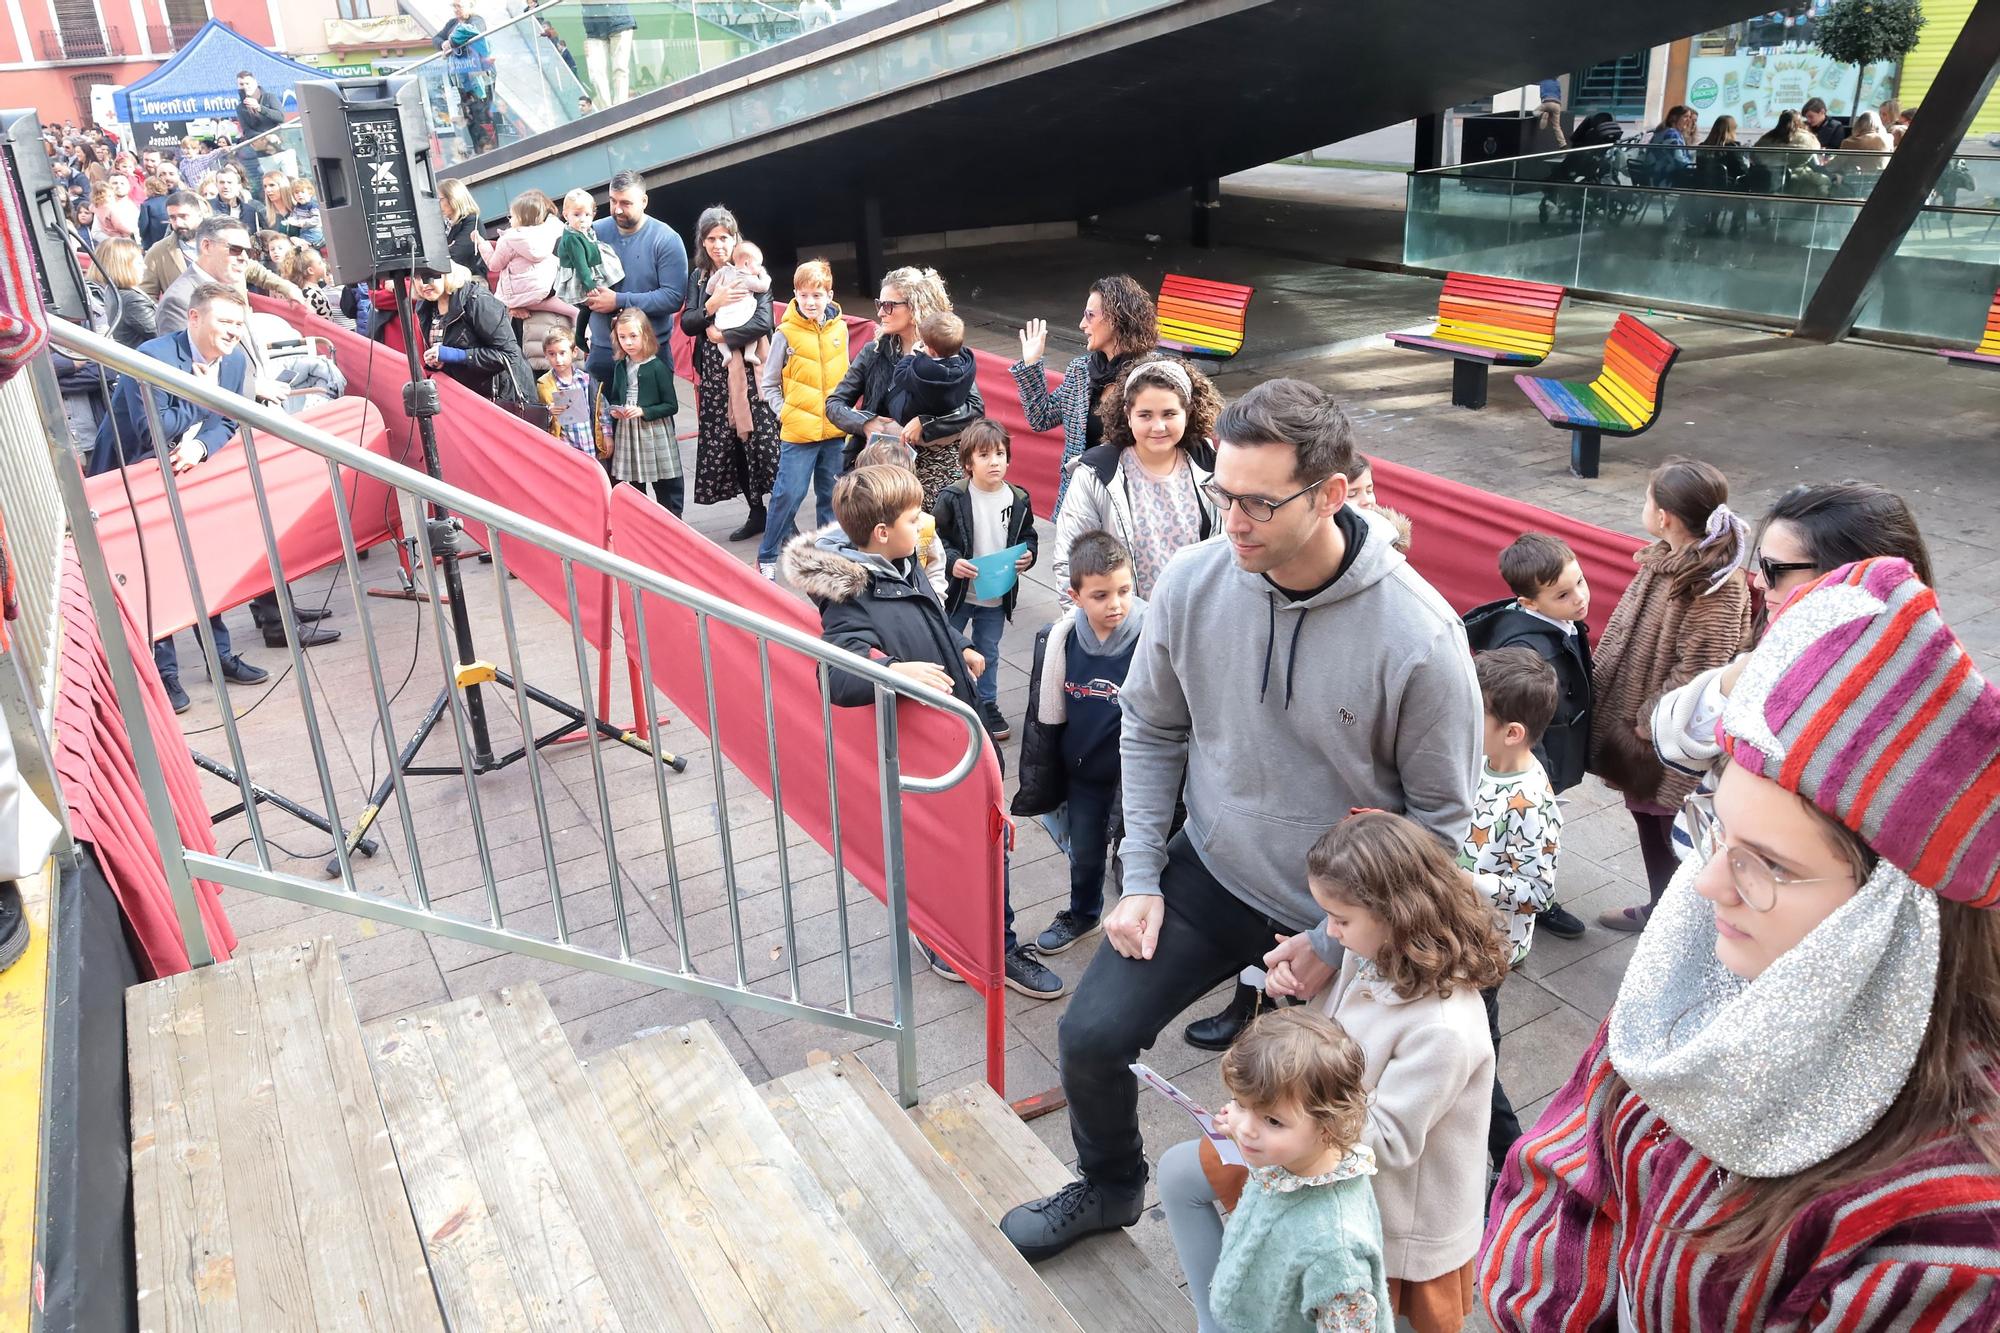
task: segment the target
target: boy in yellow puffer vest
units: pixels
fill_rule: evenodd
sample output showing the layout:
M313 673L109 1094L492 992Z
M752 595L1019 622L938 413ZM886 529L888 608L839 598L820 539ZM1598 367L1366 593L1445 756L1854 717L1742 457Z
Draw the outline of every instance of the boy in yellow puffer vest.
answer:
M833 278L827 261L814 259L801 264L794 274L794 293L771 339L770 353L760 376L760 394L780 420L781 447L776 479L770 496L768 518L757 556L760 573L773 578L780 549L793 535L795 517L810 484L816 487L817 528L833 523L832 491L840 472L844 433L828 421L825 400L848 370L848 334L839 309L832 299Z

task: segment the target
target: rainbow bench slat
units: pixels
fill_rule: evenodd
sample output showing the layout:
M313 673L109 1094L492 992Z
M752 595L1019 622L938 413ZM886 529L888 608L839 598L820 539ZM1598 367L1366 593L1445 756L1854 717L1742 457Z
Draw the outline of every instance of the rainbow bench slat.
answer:
M1163 279L1158 302L1159 348L1191 355L1225 360L1239 352L1244 344L1248 305L1255 289L1251 287L1196 278L1170 273Z
M1581 477L1597 477L1602 435L1629 437L1646 431L1658 417L1666 375L1680 353L1680 348L1629 314L1620 314L1606 343L1603 365L1597 377L1588 382L1565 381L1544 377L1519 376L1513 381L1551 425L1567 427L1572 431L1571 471Z
M1553 349L1557 315L1566 292L1562 286L1455 272L1448 275L1440 297L1437 325L1429 334L1390 333L1390 343L1407 349L1454 358L1453 404L1475 410L1485 407L1488 371L1491 366L1528 367L1540 364Z
M1939 355L1956 364L2000 367L2000 291L1996 291L1994 300L1988 312L1982 339L1974 350L1938 349Z

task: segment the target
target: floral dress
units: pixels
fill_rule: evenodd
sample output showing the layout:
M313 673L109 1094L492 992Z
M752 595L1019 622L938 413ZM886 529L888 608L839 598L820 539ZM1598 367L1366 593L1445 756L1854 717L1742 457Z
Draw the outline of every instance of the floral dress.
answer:
M1202 511L1191 468L1184 454L1178 455L1175 471L1164 479L1153 478L1140 463L1136 449L1128 448L1120 454L1118 465L1124 477L1131 506L1134 532L1131 544L1135 589L1140 598L1150 598L1159 577L1176 551L1201 541Z
M758 393L750 393L753 430L748 440L739 439L728 417L728 356L726 350L703 336L694 338L693 357L696 371L698 434L693 504L713 505L741 495L754 504L761 504L773 487L777 471L781 429L776 416Z

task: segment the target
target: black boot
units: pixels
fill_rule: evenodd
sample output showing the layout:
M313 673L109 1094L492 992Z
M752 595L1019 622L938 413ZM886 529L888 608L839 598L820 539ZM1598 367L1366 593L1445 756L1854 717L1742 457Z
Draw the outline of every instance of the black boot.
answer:
M1228 1006L1221 1012L1209 1018L1190 1023L1184 1030L1185 1041L1198 1048L1215 1051L1225 1051L1255 1016L1262 991L1239 980Z
M760 498L751 502L748 514L743 525L728 535L728 541L743 541L763 534L766 527L766 509Z

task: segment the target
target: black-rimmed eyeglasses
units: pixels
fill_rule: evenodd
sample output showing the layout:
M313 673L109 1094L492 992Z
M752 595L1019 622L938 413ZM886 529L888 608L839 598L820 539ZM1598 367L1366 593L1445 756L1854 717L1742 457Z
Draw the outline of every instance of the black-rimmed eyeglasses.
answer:
M1327 482L1330 477L1315 482L1283 499L1274 501L1261 497L1239 496L1225 490L1212 481L1203 484L1201 489L1215 505L1219 515L1225 515L1233 504L1239 506L1252 521L1262 523L1271 522L1278 510L1298 499L1311 493Z

